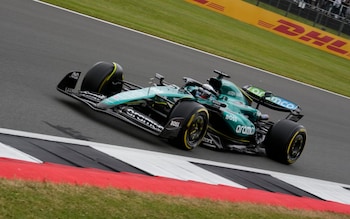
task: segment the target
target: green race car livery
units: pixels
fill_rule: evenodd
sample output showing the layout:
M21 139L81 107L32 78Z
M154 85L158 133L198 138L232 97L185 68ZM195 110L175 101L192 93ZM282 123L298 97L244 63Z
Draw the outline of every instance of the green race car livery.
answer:
M127 122L162 138L171 140L172 143L185 149L190 150L200 145L221 150L227 150L253 154L264 153L272 159L285 164L292 164L300 157L306 142L306 129L297 122L303 117L300 107L294 103L284 98L276 96L260 88L249 85L240 88L228 80L229 76L222 72L215 70L216 77L210 77L206 83L202 83L190 78L184 77L184 84L179 86L166 82L163 76L159 74L153 79L157 81L153 86L143 87L125 80L123 68L118 63L98 62L84 75L79 89L75 87L82 73L75 71L67 74L56 87L59 91L86 104L94 110L105 113ZM271 121L268 115L261 112L259 108L261 105L279 111L289 113L286 117L276 122Z

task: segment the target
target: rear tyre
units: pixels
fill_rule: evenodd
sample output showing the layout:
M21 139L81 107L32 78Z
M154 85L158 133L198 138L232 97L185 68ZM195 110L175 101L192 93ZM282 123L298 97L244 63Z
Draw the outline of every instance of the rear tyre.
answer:
M110 96L115 94L121 92L123 83L123 70L120 65L116 63L111 63L102 61L95 64L86 74L82 82L81 87L81 91L88 91L105 95Z
M300 156L305 146L306 140L306 129L301 125L297 123L290 120L282 120L277 123L270 129L265 141L264 141L267 156L272 159L285 164L293 164Z
M173 109L169 118L170 119L177 117L185 118L183 124L176 138L173 139L175 144L186 150L191 150L199 145L202 141L202 140L206 133L208 127L209 119L209 114L206 108L202 105L196 102L192 101L181 101Z

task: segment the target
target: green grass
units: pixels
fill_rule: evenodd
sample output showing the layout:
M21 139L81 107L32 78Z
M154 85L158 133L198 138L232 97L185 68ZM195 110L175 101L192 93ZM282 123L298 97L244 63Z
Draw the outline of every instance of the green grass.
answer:
M161 195L156 195L148 193L141 193L133 191L126 191L110 188L100 188L89 186L72 186L65 184L59 184L32 182L0 179L0 218L19 218L23 219L30 218L40 219L55 218L89 218L93 219L100 218L136 218L140 219L144 218L161 219L171 218L182 219L188 218L215 219L237 218L242 219L246 218L253 219L279 219L286 218L291 219L318 218L322 219L345 218L350 218L350 217L342 214L314 212L310 211L292 210L281 207L276 207L257 205L245 203L233 203L229 202Z
M349 86L350 82L350 61L346 59L318 50L246 24L222 15L196 6L181 0L91 0L47 0L45 1L86 14L148 33L215 54L297 80L344 95L350 96Z

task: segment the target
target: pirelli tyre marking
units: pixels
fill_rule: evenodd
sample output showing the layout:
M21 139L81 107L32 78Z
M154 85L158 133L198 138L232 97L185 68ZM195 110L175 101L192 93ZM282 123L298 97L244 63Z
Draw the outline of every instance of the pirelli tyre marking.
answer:
M294 134L289 143L287 150L287 159L289 163L291 163L295 162L296 159L298 159L302 152L304 147L305 141L306 130L304 129L300 129L299 131Z
M209 115L208 111L206 109L202 108L203 109L199 109L196 113L192 115L186 126L186 129L184 133L184 141L185 147L189 149L189 150L192 149L200 144L207 130L207 122Z
M114 67L113 66L113 71L106 77L105 78L102 82L100 86L99 87L98 92L101 92L102 88L104 87L105 83L109 81L112 76L113 76L117 69L117 64L113 62L114 63L112 63Z

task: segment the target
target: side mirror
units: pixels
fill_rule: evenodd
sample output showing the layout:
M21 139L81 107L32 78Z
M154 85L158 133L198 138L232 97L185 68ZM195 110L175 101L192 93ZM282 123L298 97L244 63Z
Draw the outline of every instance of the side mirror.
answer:
M156 73L154 78L152 78L154 77L150 78L150 82L148 83L153 84L155 85L153 86L164 86L166 83L164 79L165 79L164 76L158 73ZM156 83L158 84L154 83L154 81L156 79L160 82Z

